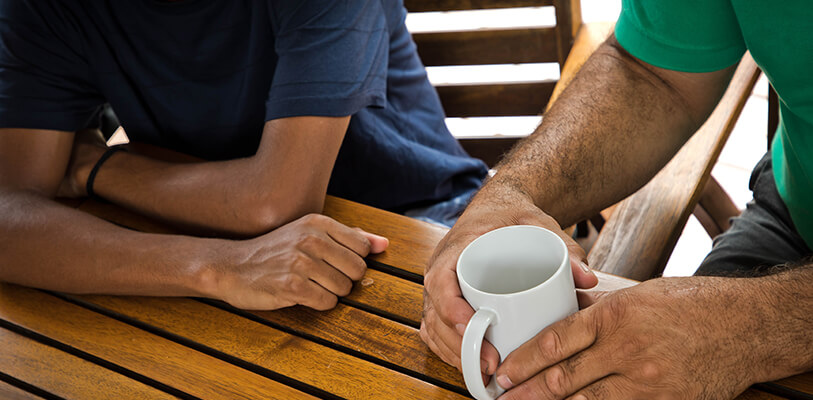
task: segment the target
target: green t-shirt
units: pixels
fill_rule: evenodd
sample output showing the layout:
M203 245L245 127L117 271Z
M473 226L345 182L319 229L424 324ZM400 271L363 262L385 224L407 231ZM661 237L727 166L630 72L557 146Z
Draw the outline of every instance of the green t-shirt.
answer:
M643 61L662 68L690 72L708 72L723 69L736 63L747 49L766 75L778 94L780 107L780 123L771 148L773 169L778 191L788 208L796 228L809 247L813 248L813 4L810 0L757 1L753 0L624 0L622 12L615 29L617 40L629 52Z

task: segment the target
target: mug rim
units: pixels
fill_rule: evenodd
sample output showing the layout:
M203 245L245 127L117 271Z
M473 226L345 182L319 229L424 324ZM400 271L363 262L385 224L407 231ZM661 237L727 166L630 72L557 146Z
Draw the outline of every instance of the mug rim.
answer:
M467 245L461 253L456 262L456 273L459 285L465 285L468 289L480 294L492 296L506 297L515 296L539 289L545 286L559 276L563 270L569 270L569 253L566 245L560 236L549 229L535 225L510 225L491 230L479 236ZM564 259L559 265L554 273L544 281L530 288L520 291L508 293L495 293L481 290L473 286L462 277L460 266L460 261L468 250L480 239L492 233L504 230L516 229L517 228L530 228L541 231L554 236L556 238L564 253Z

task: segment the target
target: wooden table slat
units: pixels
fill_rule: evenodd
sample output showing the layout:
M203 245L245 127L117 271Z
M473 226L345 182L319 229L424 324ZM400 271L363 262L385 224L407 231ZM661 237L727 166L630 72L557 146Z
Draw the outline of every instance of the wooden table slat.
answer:
M300 306L272 311L240 311L271 324L287 327L301 334L315 337L333 344L401 367L422 375L436 379L462 389L466 386L459 371L436 356L420 338L418 329L379 317L353 307L340 304L332 310L321 312Z
M415 378L295 335L290 334L230 312L187 298L164 299L141 297L89 296L70 296L77 299L117 313L206 347L347 399L422 398L455 399L463 396Z
M387 317L414 327L419 327L421 318L423 299L423 286L376 270L368 269L363 279L355 284L354 288L349 295L341 300L346 303Z
M284 400L315 398L293 388L157 336L68 302L37 290L2 283L0 287L0 319L4 320L68 346L194 396L208 399L269 398Z
M167 399L176 397L80 358L74 356L11 331L0 328L0 365L0 371L18 380L57 396L68 398L120 399L125 398L152 399ZM0 389L0 398L5 398Z
M9 400L38 400L43 398L41 397L0 380L0 399Z
M374 314L394 316L412 326L400 326L397 335L403 335L402 329L413 329L420 317L420 286L425 266L437 243L448 230L409 218L349 201L328 196L325 206L325 213L341 222L390 237L391 247L384 253L370 257L373 267L366 277L373 280L370 288L358 288L334 311L322 313L301 309L252 313L254 317L285 326L304 335L311 335L319 340L381 360L386 356L393 363L415 373L431 375L446 383L453 384L459 377L454 370L449 371L437 366L424 370L414 364L429 360L418 353L412 365L404 360L414 348L415 337L406 340L408 350L400 354L382 350L378 357L372 353L380 350L380 346L387 346L379 337L369 337L367 341L359 341L357 348L352 346L357 337L364 336L366 322L375 321L384 327L401 324L361 311L370 309ZM100 204L89 201L82 204L79 208L98 216L135 229L156 232L172 232L172 230L113 206ZM813 374L805 374L772 383L802 393L813 393ZM599 272L599 290L615 290L632 285L636 282ZM739 398L749 400L782 398L757 389L750 389ZM339 328L336 321L346 324L360 320L357 331L346 327ZM193 330L199 323L195 322L186 327ZM392 396L403 393L397 389ZM393 341L392 346L397 346L399 342ZM392 296L400 300L392 302ZM178 313L172 310L171 315Z

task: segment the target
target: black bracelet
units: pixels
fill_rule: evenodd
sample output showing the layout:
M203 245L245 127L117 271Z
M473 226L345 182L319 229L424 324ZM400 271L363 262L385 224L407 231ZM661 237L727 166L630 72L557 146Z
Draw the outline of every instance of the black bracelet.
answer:
M93 190L93 184L96 176L102 164L114 154L119 151L125 150L124 146L119 145L113 146L107 149L94 166L89 175L87 181L86 186L86 190L88 197L94 200L102 202L106 202L102 197L97 196Z

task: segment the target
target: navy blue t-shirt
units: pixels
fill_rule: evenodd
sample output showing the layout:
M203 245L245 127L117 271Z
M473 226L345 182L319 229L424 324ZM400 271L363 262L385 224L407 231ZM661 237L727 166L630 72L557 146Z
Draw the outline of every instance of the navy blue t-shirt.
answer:
M35 0L0 1L0 127L47 129L74 131L90 125L102 104L109 102L131 140L158 145L214 161L254 155L266 120L303 115L352 117L329 183L328 193L386 209L401 210L446 199L479 186L487 171L483 163L467 156L445 126L441 104L429 82L404 23L406 13L401 0L304 0L186 0L174 2L155 0L89 0L79 1Z

